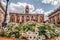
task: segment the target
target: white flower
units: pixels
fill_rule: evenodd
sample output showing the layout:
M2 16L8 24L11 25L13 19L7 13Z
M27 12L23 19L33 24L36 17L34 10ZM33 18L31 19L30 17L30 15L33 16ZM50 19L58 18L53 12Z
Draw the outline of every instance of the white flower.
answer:
M45 36L43 35L39 36L42 38L40 39L45 39Z
M12 37L10 38L15 38L15 34L14 34L10 36Z
M42 37L40 36L39 35L37 39L39 40L42 40Z
M44 30L48 33L51 33L47 30Z
M8 30L8 28L4 28L4 31L7 32Z
M58 33L60 32L56 29L55 32Z
M51 37L50 34L51 33L46 33L46 34L48 37L49 39Z

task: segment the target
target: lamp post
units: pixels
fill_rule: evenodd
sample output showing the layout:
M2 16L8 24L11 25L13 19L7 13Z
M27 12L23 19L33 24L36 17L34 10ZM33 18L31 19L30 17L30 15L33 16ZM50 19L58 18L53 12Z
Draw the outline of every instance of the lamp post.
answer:
M3 20L2 27L3 27L7 25L6 18L7 18L7 14L8 4L9 0L6 0L6 9L4 17L4 22Z

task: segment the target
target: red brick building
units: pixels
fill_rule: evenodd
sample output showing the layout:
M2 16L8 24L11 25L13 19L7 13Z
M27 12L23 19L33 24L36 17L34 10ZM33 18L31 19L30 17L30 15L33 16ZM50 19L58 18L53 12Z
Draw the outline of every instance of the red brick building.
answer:
M4 21L4 17L5 11L0 1L0 29L2 26L2 22Z
M10 13L10 22L17 23L21 23L29 21L33 21L40 22L44 22L44 14L36 14L38 13L34 14L31 14L29 11L29 6L27 5L25 9L25 13Z
M9 13L10 18L9 23L12 23L10 22L15 23L21 23L29 21L33 21L40 22L44 22L44 14L40 14L34 13L36 14L32 14L28 11L30 11L29 8L28 4L25 8L25 13ZM0 1L0 22L1 24L4 20L4 17L5 11Z
M4 9L0 1L0 23L2 23L4 19L5 10Z
M52 12L52 13L48 15L49 19L50 22L55 24L56 25L60 27L60 7L58 8Z

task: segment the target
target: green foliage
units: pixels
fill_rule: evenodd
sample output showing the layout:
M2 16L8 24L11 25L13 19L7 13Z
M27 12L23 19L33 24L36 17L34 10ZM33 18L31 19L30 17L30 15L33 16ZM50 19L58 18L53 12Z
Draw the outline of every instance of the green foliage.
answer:
M21 30L28 31L29 30L33 32L36 30L32 27L36 26L36 23L34 22L25 22L27 23L23 23L19 25L19 28L21 28Z
M57 33L56 30L57 32L57 27L53 24L46 23L42 23L42 25L41 23L39 28L38 26L39 31L39 35L43 35L47 38L52 38L60 36L59 35L58 31Z
M35 22L25 22L27 23L17 24L9 24L5 27L2 27L2 29L0 29L0 36L11 37L19 38L20 36L20 32L21 30L25 32L29 31L29 30L33 32L36 30L33 28L36 24Z
M2 27L0 30L0 36L2 36L14 38L26 37L27 35L26 31L27 32L31 32L35 33L38 28L38 32L37 30L38 33L36 34L40 34L37 36L41 36L42 35L46 37L44 38L51 38L58 37L60 34L57 30L57 27L53 24L47 23L43 23L39 24L41 23L31 22L24 22L26 23L18 24L9 24L5 27ZM23 37L22 35L23 33ZM36 30L36 28L37 28L37 29ZM25 33L25 34L24 35L24 33Z

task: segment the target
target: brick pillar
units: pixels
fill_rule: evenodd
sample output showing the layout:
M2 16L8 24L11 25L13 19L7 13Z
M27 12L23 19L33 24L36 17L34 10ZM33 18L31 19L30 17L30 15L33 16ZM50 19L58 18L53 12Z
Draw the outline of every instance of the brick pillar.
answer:
M30 18L30 22L31 20L31 16L29 16Z
M35 15L34 18L35 20Z
M26 22L26 14L24 17L24 22Z
M52 23L54 24L54 16L52 19Z
M19 24L20 22L20 15L19 17Z
M35 16L35 19L38 23L38 16Z
M38 16L38 22L40 22L40 16Z
M51 17L51 23L53 23L53 19Z
M16 22L16 17L17 19L16 15L17 14L14 15L15 19L15 24Z
M22 22L22 16L20 14L20 22Z
M49 22L51 22L51 18L49 18Z
M55 16L55 24L57 24L57 16Z

